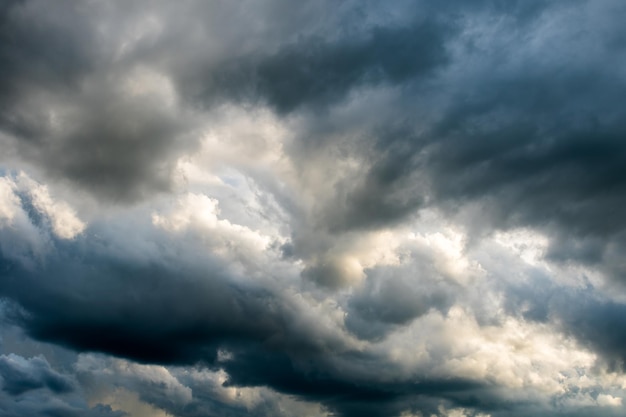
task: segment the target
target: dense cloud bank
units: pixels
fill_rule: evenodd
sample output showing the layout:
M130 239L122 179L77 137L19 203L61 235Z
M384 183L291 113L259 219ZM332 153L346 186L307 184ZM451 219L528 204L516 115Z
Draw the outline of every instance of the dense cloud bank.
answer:
M626 202L626 117L621 101L626 93L626 6L619 1L388 1L233 1L129 2L21 0L0 4L0 379L0 414L10 416L364 416L475 417L623 415L626 378L625 220L620 209Z

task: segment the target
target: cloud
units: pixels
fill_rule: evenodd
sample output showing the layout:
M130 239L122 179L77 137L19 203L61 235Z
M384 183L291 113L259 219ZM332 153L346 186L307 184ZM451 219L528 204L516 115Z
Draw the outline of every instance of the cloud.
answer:
M23 264L21 260L4 258L3 295L17 304L7 310L10 319L24 328L29 336L81 351L94 351L124 357L127 361L81 357L75 366L83 390L98 384L123 387L145 404L183 416L202 414L211 405L234 415L251 410L259 415L281 415L277 408L289 394L347 416L368 412L374 415L398 414L406 410L436 411L441 403L487 410L506 410L508 403L521 404L537 397L561 395L564 382L585 387L579 374L569 375L564 381L555 377L567 373L574 362L590 376L594 356L537 325L527 324L512 317L499 324L483 326L472 318L471 308L451 307L472 281L457 280L466 273L474 274L474 281L481 279L481 272L456 252L461 238L453 233L410 236L394 248L401 261L381 257L380 266L368 271L365 283L353 296L323 301L327 294L306 291L306 282L298 283L298 269L287 268L278 247L272 255L268 246L247 243L262 241L255 232L220 219L216 201L197 195L186 195L174 204L164 206L155 218L140 211L100 225L92 224L74 240L52 240L39 263ZM189 366L208 366L206 377L212 385L204 401L200 395L203 377L183 370ZM275 273L282 269L284 276L247 276L246 271L254 271L262 265ZM232 402L227 390L242 390L243 399ZM120 405L125 402L100 394L99 401ZM596 376L593 383L610 388L615 383ZM509 390L524 390L526 398L517 400ZM542 372L529 373L527 361ZM59 289L75 288L71 295ZM126 233L131 223L135 233Z
M73 391L72 381L67 378L59 374L52 370L47 362L44 358L37 357L27 360L16 355L2 355L0 358L0 371L3 381L3 390L12 395L18 395L34 389L45 388L55 393L63 393Z
M295 43L282 46L272 55L232 60L208 71L209 77L202 83L208 90L202 94L211 98L220 93L229 98L252 100L260 96L280 113L290 112L302 106L324 107L346 97L353 88L363 85L385 83L396 84L426 75L445 62L444 39L445 29L434 24L416 23L407 27L393 28L373 27L363 39L324 40L319 38L299 39Z
M181 129L188 126L187 116L176 106L176 98L166 77L137 63L130 67L114 58L112 39L94 31L98 17L106 17L106 10L95 4L78 8L66 1L51 10L44 2L16 2L3 8L2 55L3 92L0 101L3 110L0 125L4 133L2 146L20 159L38 167L42 174L70 182L92 192L96 198L125 202L139 199L151 192L169 189L169 173L172 167L168 157L189 145L179 136L190 133ZM112 27L103 30L117 30Z
M129 415L123 412L115 412L110 407L100 404L90 408L77 392L78 382L70 375L60 373L53 369L43 356L27 358L14 354L4 355L0 355L0 374L2 386L2 392L0 396L0 409L3 415L10 416L28 415L37 416L71 416L82 415L92 417L121 417Z
M315 1L165 2L85 3L27 0L5 2L0 8L0 291L4 327L22 329L21 341L8 335L0 361L1 415L251 415L430 416L621 415L624 407L624 253L626 225L619 209L624 204L624 28L625 7L618 1L431 2Z

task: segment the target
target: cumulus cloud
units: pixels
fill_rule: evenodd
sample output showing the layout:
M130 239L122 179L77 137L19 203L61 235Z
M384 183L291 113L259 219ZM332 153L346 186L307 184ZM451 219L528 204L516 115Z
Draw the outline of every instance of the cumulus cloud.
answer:
M626 194L623 98L626 35L623 25L626 9L619 1L445 1L304 1L176 2L135 0L123 3L22 0L0 5L0 288L2 323L0 414L7 415L342 416L499 417L537 415L622 415L624 410L625 273L626 224L620 211Z
M121 411L115 412L108 406L97 404L90 408L77 391L79 385L73 376L60 373L53 369L43 356L27 358L14 354L2 354L0 358L0 375L2 386L2 393L0 397L2 414L8 416L30 415L35 416L44 416L48 415L65 416L85 415L91 417L121 417L129 415Z
M40 388L45 388L56 393L62 393L74 390L73 389L71 380L59 374L52 370L47 362L44 358L38 357L27 360L17 355L12 354L0 356L0 365L3 382L3 390L12 395L18 395L28 391Z

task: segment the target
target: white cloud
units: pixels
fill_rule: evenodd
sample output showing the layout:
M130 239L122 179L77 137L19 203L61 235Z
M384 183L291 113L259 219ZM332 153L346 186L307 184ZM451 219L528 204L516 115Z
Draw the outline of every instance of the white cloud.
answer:
M17 187L13 181L7 177L0 177L0 217L1 225L4 227L11 225L16 216L21 210L20 200L15 193Z
M52 198L49 192L48 187L33 180L22 171L16 180L19 187L30 196L33 205L40 213L48 218L51 224L53 232L59 237L63 239L71 239L83 232L86 226L77 216L74 210L66 203L62 201L57 201Z
M622 405L622 397L615 397L609 394L599 394L597 398L597 403L601 406L618 407Z
M172 233L182 233L186 232L199 235L202 242L215 253L227 256L233 256L242 259L246 256L260 256L271 242L271 238L241 225L234 224L227 220L219 218L220 213L218 201L205 195L188 193L179 198L173 208L163 214L154 213L152 217L153 224Z

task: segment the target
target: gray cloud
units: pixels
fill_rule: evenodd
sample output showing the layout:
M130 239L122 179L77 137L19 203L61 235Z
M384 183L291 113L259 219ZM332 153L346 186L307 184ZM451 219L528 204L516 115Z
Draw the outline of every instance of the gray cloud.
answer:
M96 20L107 17L101 6L94 4L77 7L70 2L63 2L54 7L36 2L16 2L3 8L2 48L0 52L4 62L0 70L3 77L2 87L0 127L6 135L3 145L9 152L38 167L44 173L79 186L99 199L126 202L144 198L155 192L170 189L170 175L176 156L184 149L188 149L189 139L182 137L190 132L190 120L175 105L176 97L169 97L163 81L156 74L151 81L142 73L141 62L128 63L114 55L119 47L106 35L96 33ZM106 30L115 31L115 26Z
M5 2L0 7L0 287L7 318L30 337L82 353L100 352L106 360L74 377L54 370L43 357L0 356L3 385L0 408L5 415L123 415L104 404L91 408L75 398L102 377L109 392L119 385L143 402L174 415L289 415L284 403L342 415L401 415L403 411L440 416L457 407L457 415L617 415L623 394L606 374L624 372L623 280L625 166L624 121L625 7L619 2L472 1L420 2L292 2L276 0L228 3L182 2L77 3L30 0ZM571 355L598 385L586 386L562 368L550 368L532 349L535 332L562 356ZM129 366L165 365L171 386L147 376L100 372L114 357L127 359ZM224 398L230 389L255 389L253 406ZM532 236L499 244L496 235L521 230ZM527 352L511 327L531 335ZM599 355L594 368L581 358L590 352ZM78 210L55 200L62 195ZM548 380L559 373L569 382ZM522 350L529 360L517 361Z
M475 395L500 403L489 384L471 379L425 373L387 380L376 371L388 361L378 352L357 350L355 340L341 328L327 328L328 324L311 318L300 296L281 291L279 283L262 277L255 283L233 273L223 259L202 252L192 232L176 243L167 233L146 224L133 224L136 232L132 237L120 232L127 227L124 218L116 224L94 225L82 235L71 240L50 239L41 259L29 264L16 254L3 254L1 294L11 303L4 309L8 319L22 327L30 337L60 345L81 352L101 352L139 362L181 366L198 364L214 370L221 369L227 374L227 387L268 387L278 392L317 402L345 416L358 415L368 409L377 415L399 412L415 400L422 408L435 401L464 405ZM351 310L363 319L384 324L401 325L433 308L445 310L447 286L436 281L408 294L409 283L386 282L372 274L372 280L382 283L382 293L367 287L352 300ZM200 402L188 409L168 400L156 401L160 384L144 383L128 385L141 393L139 398L180 415L196 415L208 405ZM13 379L13 391L18 392L16 387L36 388L26 376ZM39 382L59 392L58 384ZM372 311L363 310L367 299L371 305ZM407 298L404 302L398 299L398 290ZM394 305L392 310L383 306L391 300ZM369 334L354 329L355 333L370 338ZM228 359L223 359L220 352L227 352ZM423 300L423 306L412 305ZM71 294L64 288L74 288Z
M2 394L0 394L0 411L7 416L19 416L24 415L69 417L73 416L106 417L122 417L128 414L114 411L108 406L98 404L93 407L88 407L84 400L76 392L78 384L72 376L62 374L53 369L44 357L40 356L27 359L16 354L0 355L0 374L2 385Z
M2 355L0 358L0 373L2 377L3 385L3 390L12 395L18 395L28 391L40 388L45 388L57 394L61 393L70 392L74 389L71 380L59 374L52 370L46 360L40 357L36 357L26 360L15 355Z
M521 314L526 319L545 323L550 322L556 323L565 333L574 337L583 344L599 354L602 361L606 362L612 371L623 372L626 361L626 352L623 347L626 334L624 330L623 312L626 308L624 303L611 300L592 292L590 288L575 289L555 285L543 277L537 277L527 284L513 286L508 292L507 308L514 314Z
M9 403L5 401L2 408L2 412L8 417L17 417L25 415L34 416L74 417L78 416L95 417L125 417L129 414L119 411L113 411L109 406L97 405L93 408L81 407L74 407L70 405L46 404L46 399L34 397L19 402Z
M253 58L247 57L223 64L217 68L207 70L209 77L203 84L208 90L200 94L212 100L218 94L241 100L253 100L258 97L266 99L278 112L286 113L305 105L317 108L323 108L344 98L353 88L363 85L384 83L399 84L430 73L435 68L445 62L444 37L446 30L433 24L417 23L404 28L373 27L364 39L344 40L300 39L295 43L282 46L275 54Z
M452 302L455 293L454 285L448 282L435 271L426 259L415 262L420 265L420 270L415 270L411 268L398 268L392 271L385 267L368 271L366 282L354 293L349 302L349 308L346 324L348 329L361 337L368 338L381 338L398 326L405 326L413 320L428 313L432 309L438 310L445 313Z

